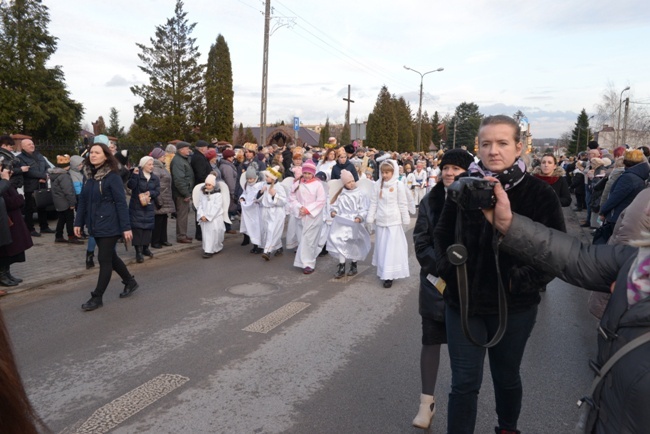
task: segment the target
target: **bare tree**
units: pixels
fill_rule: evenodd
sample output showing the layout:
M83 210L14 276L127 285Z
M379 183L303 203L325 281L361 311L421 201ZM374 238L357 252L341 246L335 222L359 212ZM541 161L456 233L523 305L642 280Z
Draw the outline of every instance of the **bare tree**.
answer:
M601 102L594 107L596 112L595 121L597 129L601 129L604 124L618 129L619 111L621 111L620 116L622 122L625 109L625 97L630 99L627 121L627 128L631 130L646 131L650 131L650 122L648 122L649 115L647 109L642 105L636 103L633 91L635 89L631 89L625 93L621 105L621 91L624 89L619 89L615 87L614 83L610 82L601 96Z

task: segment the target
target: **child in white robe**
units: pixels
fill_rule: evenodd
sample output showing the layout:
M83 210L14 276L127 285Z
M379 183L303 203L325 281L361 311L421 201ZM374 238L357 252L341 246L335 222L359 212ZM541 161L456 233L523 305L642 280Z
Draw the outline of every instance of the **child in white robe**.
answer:
M300 182L293 186L290 200L291 214L299 218L302 223L302 233L293 265L303 269L304 275L313 273L318 255L321 251L318 247L321 228L323 221L322 212L327 200L322 182L315 177L316 167L312 160L306 160L302 166L302 176Z
M409 277L408 253L408 245L402 225L407 225L410 221L406 188L398 179L398 172L397 163L393 160L386 160L380 164L381 177L379 181L375 183L370 205L367 221L376 225L376 234L372 265L377 267L377 274L384 282L383 287L390 288L394 279Z
M270 255L274 250L276 256L282 255L282 242L281 238L284 227L285 213L285 206L287 202L287 196L285 190L277 181L282 177L278 166L268 168L263 172L266 182L258 194L258 200L261 200L262 210L262 239L263 251L262 258L268 262L270 259Z
M241 245L246 245L252 242L253 246L250 252L254 254L258 254L264 252L260 246L262 244L261 225L261 213L262 209L257 196L259 192L265 183L260 181L258 175L254 167L249 166L245 173L246 181L240 198L241 214L240 232L244 234L244 241Z
M370 249L370 237L363 224L366 220L369 207L369 201L366 195L356 185L353 175L348 170L342 169L340 178L343 183L343 187L332 200L330 215L333 219L328 240L328 244L331 254L339 257L339 264L334 277L338 279L345 276L346 259L351 259L351 264L347 276L353 276L357 274L357 261L365 259Z
M216 186L216 177L210 173L206 178L204 187L201 188L201 194L196 213L197 219L202 231L202 246L204 251L203 258L209 258L223 249L223 242L225 234L225 228L222 197L220 189Z
M288 202L286 207L287 221L285 244L287 249L297 249L300 242L300 238L302 233L302 223L299 217L291 212L290 204ZM291 186L291 191L298 187L302 176L302 166L296 166L291 169L294 175L294 180Z

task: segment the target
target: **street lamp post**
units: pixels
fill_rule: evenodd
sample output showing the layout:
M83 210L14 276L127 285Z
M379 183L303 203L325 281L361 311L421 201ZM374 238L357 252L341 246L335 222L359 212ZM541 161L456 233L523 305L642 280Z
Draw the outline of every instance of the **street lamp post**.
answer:
M417 147L417 152L421 152L421 133L422 111L423 84L423 77L430 73L443 71L444 69L443 67L423 73L408 67L404 66L405 69L415 72L420 75L421 79L420 88L419 98L418 121Z
M621 118L622 97L622 94L626 91L630 90L630 86L627 86L626 88L622 90L620 96L618 109L619 111L617 128L615 138L616 136L615 142L615 146L613 147L618 147L618 140L620 128Z

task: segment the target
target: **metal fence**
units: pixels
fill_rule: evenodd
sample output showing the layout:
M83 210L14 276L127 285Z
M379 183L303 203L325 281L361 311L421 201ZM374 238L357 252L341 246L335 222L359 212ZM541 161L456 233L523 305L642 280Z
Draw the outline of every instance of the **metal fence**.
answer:
M90 145L81 140L75 141L52 141L42 140L40 141L35 141L36 149L51 161L56 161L56 156L66 154L71 155L81 155ZM152 150L154 146L151 144L136 143L120 142L118 146L118 150L128 150L129 161L136 165L142 157L149 154Z

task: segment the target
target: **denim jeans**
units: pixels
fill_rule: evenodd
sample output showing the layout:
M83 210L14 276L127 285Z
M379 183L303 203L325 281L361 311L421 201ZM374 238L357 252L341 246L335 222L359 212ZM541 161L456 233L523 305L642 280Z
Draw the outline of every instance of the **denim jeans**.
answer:
M462 330L459 311L446 306L446 322L448 345L452 375L452 387L449 395L447 432L455 434L473 434L476 420L478 396L482 383L484 360L486 349L471 343L465 336ZM515 430L521 409L522 389L520 374L520 366L526 344L536 320L537 305L523 312L508 314L507 329L501 341L494 347L487 349L494 388L496 409L499 427L503 429ZM498 315L478 315L469 317L469 328L474 339L478 342L486 343L493 337L498 328L499 320Z

